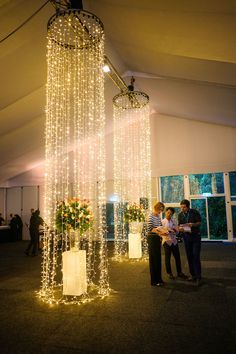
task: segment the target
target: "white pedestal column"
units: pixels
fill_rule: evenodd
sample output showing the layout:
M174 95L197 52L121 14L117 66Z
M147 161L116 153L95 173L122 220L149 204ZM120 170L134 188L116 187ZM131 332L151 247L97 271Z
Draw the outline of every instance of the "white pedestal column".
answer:
M79 296L87 291L86 262L86 250L78 250L76 251L69 251L63 252L62 256L63 266L62 270L63 274L63 295L74 295Z
M141 258L142 256L142 251L141 234L139 233L129 233L128 237L129 251L129 258Z

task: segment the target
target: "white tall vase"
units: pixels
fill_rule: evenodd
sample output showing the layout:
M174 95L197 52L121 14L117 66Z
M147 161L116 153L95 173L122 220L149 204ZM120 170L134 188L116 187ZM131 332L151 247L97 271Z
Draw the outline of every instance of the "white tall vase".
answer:
M69 251L63 252L62 257L62 261L63 265L62 269L63 275L63 295L70 295L79 296L87 292L87 286L86 263L86 250L79 250L73 251Z
M141 234L143 226L143 222L135 221L133 221L129 223L129 232L135 234L135 233L139 233Z
M70 229L69 232L70 246L70 250L73 251L78 251L80 247L80 233L78 229L74 230L75 229Z
M143 226L143 224L142 222L138 222L134 221L136 222L130 222L129 225L128 245L129 253L129 258L141 258L142 256L142 249L141 234Z

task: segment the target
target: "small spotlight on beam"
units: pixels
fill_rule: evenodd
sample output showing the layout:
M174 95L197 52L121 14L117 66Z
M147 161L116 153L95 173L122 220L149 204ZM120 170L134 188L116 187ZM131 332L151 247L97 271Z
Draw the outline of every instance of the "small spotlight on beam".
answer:
M104 65L103 67L103 71L106 73L110 72L111 70L109 66L108 65Z

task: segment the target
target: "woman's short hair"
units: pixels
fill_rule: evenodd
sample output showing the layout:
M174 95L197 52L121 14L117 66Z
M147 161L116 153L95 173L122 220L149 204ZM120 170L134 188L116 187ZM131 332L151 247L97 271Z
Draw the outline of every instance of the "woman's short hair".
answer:
M161 202L158 202L154 205L154 209L157 210L164 210L165 209L165 205Z

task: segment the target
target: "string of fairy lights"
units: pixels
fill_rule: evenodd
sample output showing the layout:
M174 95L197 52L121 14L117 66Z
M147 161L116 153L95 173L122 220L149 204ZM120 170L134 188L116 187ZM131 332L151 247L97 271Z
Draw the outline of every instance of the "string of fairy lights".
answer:
M104 31L102 22L94 15L82 9L72 9L67 1L64 7L57 3L56 12L48 21L47 51L47 91L45 138L45 199L44 211L46 227L44 235L41 288L38 294L42 300L48 303L80 304L109 294L111 290L109 285L107 243L105 169L105 119L104 76L103 65L110 61L104 55ZM122 86L121 93L113 98L114 111L114 192L118 199L114 206L115 242L115 257L120 260L127 252L127 227L123 220L125 206L130 202L140 203L141 198L150 209L151 193L151 174L150 129L148 95L129 89L114 69L110 76L115 83ZM63 258L67 262L68 251L72 250L71 244L74 237L76 246L85 256L86 290L78 295L64 295L71 293L63 288ZM93 220L92 227L83 233L74 225L70 230L66 225L59 229L57 224L58 208L66 205L72 208L70 201L85 203L90 207ZM147 254L147 245L144 238L144 254ZM62 213L62 219L67 217Z
M96 16L83 10L63 10L56 13L48 22L47 68L47 96L45 137L46 143L45 152L46 158L45 169L45 222L47 226L44 237L42 269L42 285L39 294L46 303L74 303L79 304L99 296L105 296L109 294L108 264L106 234L106 206L105 183L105 134L104 91L104 74L102 69L104 61L104 32L102 23ZM76 198L89 201L93 212L95 223L93 230L89 230L80 241L80 248L86 250L86 263L88 290L81 296L65 296L62 292L62 253L69 249L70 237L68 230L57 232L55 222L58 202L69 198Z
M113 104L114 140L114 193L117 198L114 207L115 243L115 254L114 258L119 261L123 261L127 253L127 243L128 229L127 225L124 221L124 212L128 203L143 203L148 210L151 205L151 158L150 135L150 126L148 96L142 92L134 91L128 91L114 96ZM143 248L143 256L147 256L147 241L144 227Z

